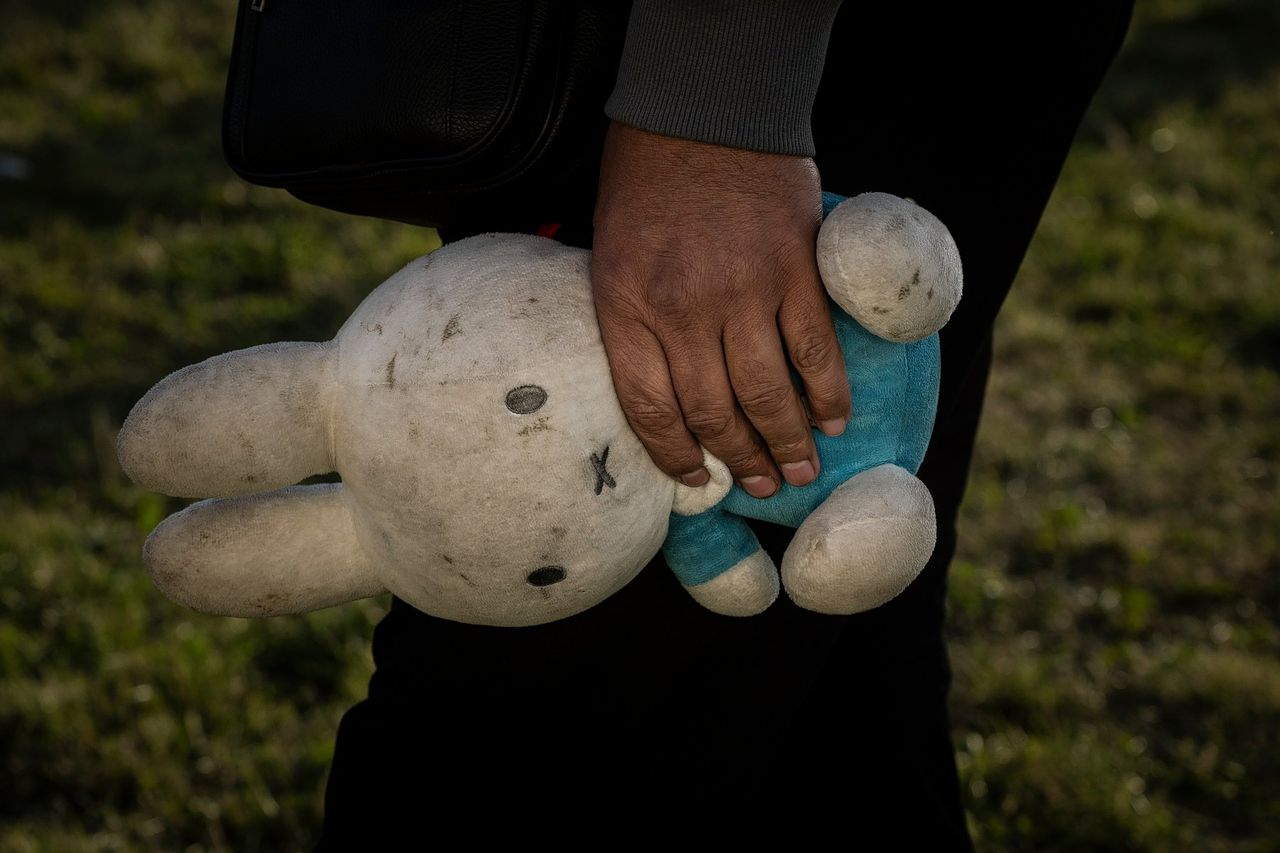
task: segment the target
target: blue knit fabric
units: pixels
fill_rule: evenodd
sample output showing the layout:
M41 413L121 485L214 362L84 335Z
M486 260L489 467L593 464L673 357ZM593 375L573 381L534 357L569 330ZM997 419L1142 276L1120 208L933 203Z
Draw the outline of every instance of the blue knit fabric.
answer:
M923 460L935 419L940 376L940 351L938 334L905 345L875 337L833 302L830 306L852 390L852 418L843 435L833 438L814 429L814 438L821 464L820 476L812 484L797 488L784 483L776 494L763 500L751 497L735 483L721 503L695 516L672 515L662 553L683 585L690 586L709 581L752 554L761 546L744 518L753 518L795 528L840 485L862 471L890 462L915 474ZM844 198L831 193L823 193L823 215L828 215Z

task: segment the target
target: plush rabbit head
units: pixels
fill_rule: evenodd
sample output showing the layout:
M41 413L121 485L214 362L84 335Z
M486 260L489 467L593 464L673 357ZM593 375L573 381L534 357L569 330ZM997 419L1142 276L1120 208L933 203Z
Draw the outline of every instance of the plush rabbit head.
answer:
M206 612L246 616L304 612L388 590L429 614L471 623L515 626L547 622L585 610L624 586L659 551L676 499L714 501L728 490L727 471L701 490L690 490L659 471L629 427L617 401L594 314L589 279L589 253L538 236L490 233L451 244L407 265L369 295L331 342L274 344L221 355L168 376L135 406L119 436L120 461L137 484L172 495L209 498L164 521L147 542L144 558L157 584L170 598ZM306 477L339 471L342 484L291 486Z

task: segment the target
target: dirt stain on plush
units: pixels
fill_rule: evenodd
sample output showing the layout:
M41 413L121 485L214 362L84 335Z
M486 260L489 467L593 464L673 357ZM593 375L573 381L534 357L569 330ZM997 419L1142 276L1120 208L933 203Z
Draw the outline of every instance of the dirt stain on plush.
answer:
M904 301L910 294L913 287L919 284L920 278L920 271L918 268L913 275L910 283L902 285L897 293L897 301Z
M395 368L398 352L396 352L387 363L385 367L385 384L391 388L395 388Z
M518 435L526 437L535 433L552 431L552 427L548 424L548 418L544 417L539 417L536 422L528 425L518 431Z
M459 315L453 315L447 323L442 333L441 342L443 343L453 337L462 333L459 320Z

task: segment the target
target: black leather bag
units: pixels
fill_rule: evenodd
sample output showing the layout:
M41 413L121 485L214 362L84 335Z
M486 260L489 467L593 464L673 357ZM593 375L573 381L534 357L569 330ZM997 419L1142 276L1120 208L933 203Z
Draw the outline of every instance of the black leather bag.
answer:
M341 211L425 225L483 223L486 228L519 228L531 220L556 220L567 213L589 209L607 119L602 111L615 79L630 3L605 0L240 0L223 112L222 145L228 164L247 182L286 189L301 200Z

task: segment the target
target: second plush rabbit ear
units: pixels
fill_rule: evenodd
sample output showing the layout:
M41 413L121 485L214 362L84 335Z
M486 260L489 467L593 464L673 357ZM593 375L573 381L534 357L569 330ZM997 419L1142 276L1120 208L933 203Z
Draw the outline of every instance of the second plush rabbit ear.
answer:
M276 489L333 469L329 427L335 368L333 343L274 343L224 354L177 371L158 383L135 405L118 435L118 452L122 467L133 481L148 489L179 497L224 497Z
M198 502L162 522L150 535L144 549L144 560L156 585L174 602L211 614L248 617L303 613L379 594L385 589L360 547L342 484L320 484L288 487L268 493Z

